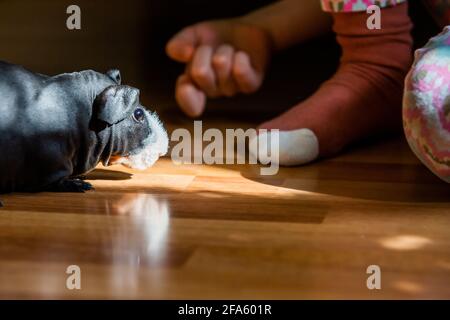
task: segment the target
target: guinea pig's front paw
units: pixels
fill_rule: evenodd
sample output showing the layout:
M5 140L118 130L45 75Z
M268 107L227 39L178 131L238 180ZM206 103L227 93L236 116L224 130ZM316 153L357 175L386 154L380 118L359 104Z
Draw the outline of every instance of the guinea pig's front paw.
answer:
M89 190L93 190L94 188L91 184L80 179L63 179L49 186L48 191L61 192L75 192L82 193Z

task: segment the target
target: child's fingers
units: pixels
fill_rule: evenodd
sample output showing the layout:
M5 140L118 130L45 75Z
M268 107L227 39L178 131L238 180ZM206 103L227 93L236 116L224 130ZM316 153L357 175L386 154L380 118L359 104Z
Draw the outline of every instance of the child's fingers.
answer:
M237 87L232 76L232 68L234 56L234 50L232 46L228 45L222 45L217 48L214 54L212 59L212 63L217 79L218 86L219 90L223 95L227 96L231 96L235 95L237 91Z
M188 116L192 117L196 117L202 114L205 108L206 101L206 97L204 93L196 87L190 78L187 74L182 74L178 79L176 85L175 96L176 100L180 107Z
M218 89L216 85L216 78L214 72L212 68L212 60L213 48L208 45L200 45L196 50L193 58L191 63L189 67L189 72L192 79L196 85L206 93L208 97L214 97L218 95Z
M183 29L171 38L168 42L166 46L166 52L168 56L177 61L186 63L190 61L194 53L195 47L197 45L198 41L195 31L193 27L188 27Z
M252 67L249 55L245 52L239 51L234 56L233 68L232 70L233 76L240 90L244 93L252 93L256 91L260 86L263 79L263 75Z

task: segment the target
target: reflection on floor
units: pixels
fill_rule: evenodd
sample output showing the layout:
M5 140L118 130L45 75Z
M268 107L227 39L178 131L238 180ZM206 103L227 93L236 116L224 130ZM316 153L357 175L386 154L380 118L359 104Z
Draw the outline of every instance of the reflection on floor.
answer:
M145 172L136 172L117 166L106 168L100 167L88 176L97 190L84 194L15 194L2 196L6 206L0 212L0 298L9 298L262 298L450 298L450 188L427 171L413 156L403 140L396 140L356 150L331 160L324 161L308 166L283 169L274 177L260 176L258 166L243 165L225 166L190 165L176 166L167 157ZM81 290L67 290L66 285L66 267L77 264L81 269ZM378 265L381 269L381 290L367 290L368 265Z

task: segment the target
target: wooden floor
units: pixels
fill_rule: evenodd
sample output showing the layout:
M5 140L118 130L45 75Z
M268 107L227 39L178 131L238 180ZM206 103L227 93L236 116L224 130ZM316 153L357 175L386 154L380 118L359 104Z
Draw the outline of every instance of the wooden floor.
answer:
M397 139L357 149L334 159L302 167L284 168L274 177L260 177L258 166L237 166L175 165L166 157L146 172L137 172L118 166L97 169L89 177L97 191L84 194L59 194L51 193L2 195L5 205L0 211L0 298L159 298L167 299L220 298L247 299L272 298L276 299L319 298L450 298L450 187L429 173L414 157L403 140ZM380 265L382 290L368 290L366 286L366 268L370 265ZM66 267L77 264L81 269L81 290L66 290Z

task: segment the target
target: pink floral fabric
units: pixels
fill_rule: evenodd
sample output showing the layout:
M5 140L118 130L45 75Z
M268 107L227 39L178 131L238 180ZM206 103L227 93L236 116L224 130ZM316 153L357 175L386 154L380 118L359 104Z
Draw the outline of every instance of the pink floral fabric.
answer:
M353 12L366 11L369 6L376 5L383 8L399 4L408 0L320 0L324 11L333 12ZM450 0L421 0L429 10L430 13L438 24L442 27L450 24Z
M405 0L321 0L321 4L324 11L337 12L351 12L366 11L368 7L372 5L376 5L382 8L395 5L407 1Z
M442 33L431 39L425 47L416 51L414 64L405 81L405 90L403 104L403 119L404 129L409 145L420 160L433 172L444 180L450 183L450 26L446 26Z

